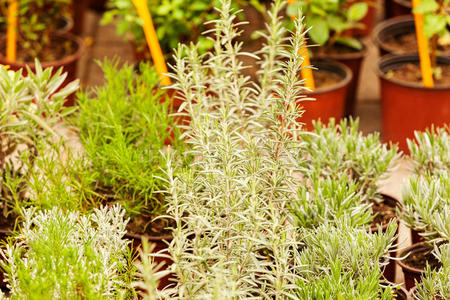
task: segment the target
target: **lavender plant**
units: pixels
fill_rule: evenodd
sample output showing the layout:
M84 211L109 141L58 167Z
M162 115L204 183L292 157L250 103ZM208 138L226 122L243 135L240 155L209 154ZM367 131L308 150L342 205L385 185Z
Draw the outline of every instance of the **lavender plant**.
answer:
M429 241L435 243L445 241L450 241L450 181L449 177L450 173L448 171L437 175L430 175L411 178L408 186L404 193L403 200L403 204L404 208L400 212L407 226L417 231Z
M439 128L434 128L428 129L424 132L415 131L415 140L407 140L410 155L414 162L415 173L419 175L434 174L441 172L448 172L450 169L450 143L449 126Z
M435 245L434 254L438 260L442 263L442 267L438 270L432 271L430 267L427 267L425 274L420 285L416 283L417 289L413 299L423 300L446 299L450 299L450 244L447 243L440 246Z
M13 193L4 182L14 183L17 188L22 189L27 176L27 166L33 165L35 160L40 154L36 146L37 142L49 144L59 142L62 138L55 129L60 120L73 112L73 108L65 108L64 104L68 96L78 89L78 80L61 87L66 77L61 68L53 74L52 68L42 69L38 61L36 61L36 72L27 69L27 76L22 75L22 71L9 71L4 67L0 65L0 192L0 203L5 218L8 214L8 202L15 202ZM21 158L26 157L25 161Z
M298 299L393 299L392 287L380 284L382 277L382 267L386 262L388 253L396 239L396 231L397 227L395 222L390 223L385 233L369 233L363 228L354 228L347 218L342 218L338 224L324 224L320 226L312 233L303 235L305 245L300 257L303 277L298 281L297 294Z
M319 176L338 179L345 176L355 181L358 185L358 190L362 192L362 195L365 201L380 201L380 196L377 192L377 183L387 175L392 169L400 156L395 145L391 146L389 150L387 145L381 143L379 137L379 133L375 133L364 136L358 131L359 121L351 119L348 121L344 119L337 125L333 119L326 125L319 121L314 124L314 134L305 133L300 136L304 143L304 151L299 153L299 161L303 162L304 174L312 173Z
M11 299L114 299L124 297L126 291L124 277L126 266L127 241L123 239L127 222L124 218L125 211L118 206L114 206L109 209L105 208L95 209L91 215L83 216L76 212L64 212L58 208L41 211L31 208L23 211L24 221L14 244L8 244L5 249L1 249L0 253L2 257L1 266L4 271L10 294L1 296Z
M237 15L231 9L231 1L221 0L220 16L210 33L214 35L214 51L201 55L196 45L179 46L175 58L174 72L171 76L175 81L173 88L180 91L185 104L179 111L186 110L191 119L190 124L182 127L185 131L182 136L190 146L189 154L197 158L189 167L181 170L172 156L168 155L168 212L176 225L173 229L174 238L168 248L173 262L171 269L177 277L173 287L161 293L160 297L175 299L234 299L255 298L280 299L295 297L293 291L299 277L298 250L299 244L298 229L293 224L288 209L288 203L294 196L298 180L293 174L298 168L295 155L299 150L298 134L301 126L296 120L300 114L297 103L303 96L305 90L299 75L302 59L300 50L304 42L304 28L301 20L296 21L296 31L288 38L278 15L285 4L280 0L275 1L269 13L271 20L267 26L267 43L258 54L262 57L258 86L240 73L244 67L237 56L254 54L241 52L242 43L233 41L239 34L235 20Z

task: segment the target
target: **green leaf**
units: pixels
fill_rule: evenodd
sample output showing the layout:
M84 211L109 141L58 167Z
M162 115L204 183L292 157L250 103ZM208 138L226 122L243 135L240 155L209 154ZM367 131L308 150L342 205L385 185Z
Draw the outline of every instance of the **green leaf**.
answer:
M422 0L420 3L414 10L415 13L420 13L425 14L433 12L439 9L439 7L438 3L434 0Z
M322 45L326 43L329 38L330 35L328 25L326 21L322 18L317 16L312 16L314 17L307 17L306 20L307 27L311 27L308 33L310 37L313 41L314 42L320 45Z
M337 32L341 32L348 28L350 26L348 26L343 18L339 16L335 15L328 15L327 18L327 22L330 29L335 31Z
M444 16L437 15L431 14L427 14L425 15L424 16L424 30L427 37L430 38L435 34L439 33L445 29L447 24L446 19Z
M360 43L357 39L351 38L347 38L341 37L336 39L336 43L347 46L354 49L358 50L362 50L363 48L363 46L361 42Z
M362 20L360 19L364 18L368 11L368 7L367 3L363 2L359 2L352 5L347 12L347 16L350 20L357 21Z

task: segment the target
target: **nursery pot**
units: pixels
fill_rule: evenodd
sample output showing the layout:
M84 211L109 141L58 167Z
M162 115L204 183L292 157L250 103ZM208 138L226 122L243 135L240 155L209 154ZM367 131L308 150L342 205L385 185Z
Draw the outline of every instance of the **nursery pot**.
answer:
M334 51L330 53L315 53L315 57L322 58L329 58L337 61L347 66L352 72L353 76L351 80L348 88L348 92L346 97L345 104L344 116L348 116L355 115L356 100L357 90L359 83L359 76L361 68L362 62L367 53L365 46L361 51L346 52Z
M412 289L415 285L415 281L421 282L421 278L425 272L424 270L425 266L423 268L419 268L415 266L408 264L405 260L401 260L397 262L402 269L404 274L405 282L406 289L408 290ZM432 248L428 246L424 243L418 243L406 248L400 253L400 257L404 257L408 255L411 256L424 253L431 252ZM421 261L424 265L429 260ZM430 257L434 257L432 253L429 253Z
M71 31L73 28L74 24L73 20L67 17L64 16L57 20L58 24L58 33L61 34L67 33Z
M313 92L307 93L307 96L317 99L314 101L307 100L303 101L299 101L298 104L303 107L304 111L303 115L296 120L299 122L305 123L306 130L313 130L312 120L320 119L327 124L330 118L334 118L339 121L344 116L345 100L352 77L352 73L350 69L341 63L327 59L318 59L311 62L316 67L321 71L326 71L341 78L342 79L338 82L328 86L316 88Z
M376 71L381 83L381 95L382 117L383 136L385 141L390 141L399 144L399 148L406 153L408 150L406 139L414 139L414 130L423 131L433 124L438 127L449 123L450 119L450 84L442 85L436 85L432 88L424 88L421 83L416 83L399 80L386 75L389 71L396 70L407 64L414 64L419 65L419 59L417 55L401 55L397 56L389 55L381 58L378 62L376 67ZM437 61L439 65L450 65L450 57L438 57Z
M148 240L148 242L155 245L155 247L151 253L158 253L168 255L168 245L174 237L171 235L154 236L148 235L142 235L130 233L127 232L125 235L125 239L126 238L131 240L131 245L136 252L141 247L142 241L144 238ZM170 258L162 257L153 257L156 264L163 262L164 264L160 270L167 270L173 262ZM160 279L158 287L161 290L173 283L170 279L174 277L173 274L169 274Z
M389 53L396 54L417 53L417 43L413 47L405 43L401 43L399 37L405 36L411 34L413 34L414 43L416 41L415 36L415 31L414 18L411 16L407 15L397 17L380 22L374 29L372 35L372 39L379 49L381 56ZM395 40L398 40L398 45L392 42Z
M74 23L73 30L72 28L72 33L76 35L80 35L83 31L83 28L85 17L86 12L88 8L89 2L89 0L76 0L72 1L72 12Z
M395 274L396 276L395 267L395 260L389 258L389 262L386 265L383 272L383 276L390 282L395 282ZM396 199L388 195L382 194L383 199L383 203L387 204L387 206L393 208L399 206L399 201ZM378 225L373 225L367 231L371 233L375 233L378 232ZM381 229L383 233L385 233L389 224L387 221L385 224L382 224ZM397 224L397 228L396 235L398 235L399 222L399 218L395 215L393 219ZM389 257L392 258L396 256L396 249L392 249L390 253L389 252ZM393 243L397 245L397 240Z
M394 17L403 15L407 15L412 14L412 4L411 0L389 0L392 2L390 14L390 17Z
M53 67L53 71L56 72L59 68L63 67L63 72L67 72L67 76L64 82L64 85L69 83L75 80L76 78L77 63L84 51L83 41L79 38L68 33L56 35L56 39L60 39L63 41L72 41L76 48L73 54L67 55L60 59L55 61L41 62L42 69L43 68ZM34 71L35 69L35 62L14 62L7 60L5 56L0 53L0 64L4 65L8 65L11 69L16 71L22 69L24 74L26 74L26 67L28 67ZM65 106L72 106L74 101L73 97L66 102ZM5 39L0 40L0 44L5 44Z

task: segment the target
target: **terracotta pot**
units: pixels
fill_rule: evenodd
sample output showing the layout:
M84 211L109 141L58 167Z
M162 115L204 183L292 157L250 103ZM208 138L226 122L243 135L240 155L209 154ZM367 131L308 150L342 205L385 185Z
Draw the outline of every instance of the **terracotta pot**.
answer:
M364 49L360 51L356 52L345 53L319 54L314 54L319 58L327 58L335 60L347 66L352 71L353 77L349 84L348 91L345 102L344 116L355 116L356 100L357 91L359 84L359 79L362 62L367 53L365 46Z
M425 272L424 270L405 264L405 262L401 260L397 261L397 262L402 269L404 276L406 289L408 290L412 289L415 285L415 281L421 282L421 277ZM417 243L419 244L414 244L406 248L400 252L400 257L405 257L406 255L410 255L416 253L430 250L430 247L425 245L425 243Z
M380 0L374 0L374 5L369 5L369 8L366 16L359 22L365 25L363 29L357 29L353 30L353 33L357 36L366 36L370 35L372 31L377 17L377 13L380 6Z
M76 35L80 35L83 31L84 27L85 14L88 8L89 2L89 0L75 0L73 1L72 2L72 13L74 22L74 26L72 30L72 33Z
M372 35L372 39L378 47L381 56L391 53L396 54L416 53L418 49L410 49L406 52L400 49L390 46L384 42L390 38L395 37L404 34L415 32L414 17L407 15L397 17L380 22L374 29Z
M389 0L392 1L391 11L391 15L389 16L393 17L397 16L406 15L412 14L412 4L411 0Z
M55 72L62 67L63 71L67 73L67 76L64 82L64 86L65 85L75 80L76 78L77 63L84 51L83 41L79 38L68 33L63 34L57 36L60 38L66 40L70 40L74 42L77 48L73 54L66 56L59 60L55 61L45 62L41 62L42 69L43 68L53 67L53 71ZM26 67L28 66L31 70L35 70L34 62L14 62L8 61L0 52L0 64L6 65L10 66L11 69L16 71L22 69L24 74L26 74ZM67 106L72 106L74 103L74 98L72 97L64 104Z
M320 119L327 124L330 118L334 118L339 121L344 116L345 100L352 77L352 73L350 69L344 65L335 61L327 59L318 59L312 61L312 64L320 70L328 71L339 75L342 79L339 83L330 86L318 88L306 96L317 99L314 101L307 100L298 102L298 105L302 107L305 111L302 116L297 119L298 122L304 123L307 130L313 130L312 120Z
M442 86L436 86L433 88L425 88L420 84L401 81L386 76L386 73L408 63L412 63L419 64L419 58L415 55L401 55L397 56L389 55L381 58L376 65L376 71L381 83L381 96L382 118L383 136L385 141L390 141L399 144L399 149L408 154L408 149L406 139L414 139L414 130L423 131L433 124L438 127L449 123L450 117L450 85ZM438 57L438 64L450 64L450 57Z
M152 253L159 253L167 255L168 253L168 243L170 243L174 236L171 235L155 236L132 234L134 233L126 233L124 237L131 240L131 245L136 252L141 247L142 241L145 237L148 241L148 242L154 244L155 246ZM163 289L174 282L169 279L174 278L174 274L169 274L160 279L158 289ZM173 262L170 258L155 257L154 260L157 264L164 262L163 267L159 270L167 270Z
M389 259L389 261L385 266L384 270L383 271L383 275L387 280L391 282L395 282L396 273L395 264L395 260L391 259ZM383 194L382 193L383 201L389 203L389 207L390 206L394 207L399 205L399 201L396 199L390 196ZM367 232L374 233L378 232L378 226L372 226L371 228L367 230ZM391 252L389 254L389 258L392 258L396 257L396 249L391 249ZM381 228L383 233L385 233L389 224L387 223L381 226ZM397 228L396 235L398 235L398 230L400 222L398 217L394 219L397 224ZM396 245L397 243L398 237L393 244Z

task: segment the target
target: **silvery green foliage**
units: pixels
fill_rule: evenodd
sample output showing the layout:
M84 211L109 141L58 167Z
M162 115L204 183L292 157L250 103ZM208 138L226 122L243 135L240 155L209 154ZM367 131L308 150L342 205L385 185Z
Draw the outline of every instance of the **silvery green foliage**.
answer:
M302 21L296 21L296 32L289 39L278 16L284 5L282 0L275 1L269 13L271 20L267 26L267 43L258 54L262 57L260 78L260 85L253 84L239 72L244 68L238 57L242 55L254 55L240 52L243 44L232 42L239 34L234 23L236 16L230 9L231 1L221 0L220 20L214 21L214 29L210 30L215 36L213 52L199 55L196 45L180 46L177 52L173 76L176 82L173 87L182 93L185 104L179 111L185 109L191 120L183 136L192 149L190 152L197 160L188 168L174 176L177 167L175 161L168 155L168 214L174 218L173 240L168 248L174 262L171 269L177 277L173 289L164 291L160 296L172 299L283 299L292 297L295 285L299 277L297 260L299 243L298 230L293 224L286 204L294 197L298 179L294 179L293 172L297 170L295 155L299 150L298 133L300 126L296 121L299 115L297 104L304 92L303 82L298 78L302 59L299 52L304 41Z
M69 95L73 93L78 87L78 81L73 82L61 88L67 74L62 74L62 68L52 75L52 68L42 69L38 61L36 61L36 71L26 70L29 75L24 76L21 71L8 71L4 66L0 66L0 195L5 199L9 200L13 197L12 192L5 186L4 181L21 183L26 175L26 164L33 164L34 160L38 155L36 145L37 141L48 142L61 139L53 128L61 119L72 112L74 108L64 108L63 105ZM22 154L26 155L27 161L23 160ZM6 204L1 204L6 213Z
M10 299L117 299L124 293L124 284L120 274L124 269L126 262L124 255L127 251L128 241L123 239L128 221L124 219L125 211L118 206L114 206L109 209L105 207L96 210L90 215L84 216L76 212L64 212L58 208L42 211L31 208L23 211L24 222L13 246L9 244L0 253L3 259L1 265L5 272L6 280L10 291Z
M409 184L403 195L403 204L404 208L401 212L403 220L406 222L407 226L420 232L420 234L430 241L435 242L443 241L450 242L450 174L448 170L447 172L442 172L438 175L417 176L410 179Z
M442 128L433 128L429 129L424 132L415 131L415 140L407 140L408 146L410 151L410 155L415 164L415 170L416 174L424 175L427 174L435 174L441 172L448 172L450 169L450 142L449 127L447 126Z
M366 200L379 200L380 196L377 192L377 182L386 176L400 156L396 146L391 146L389 150L387 145L380 142L379 133L373 133L365 136L358 130L359 124L359 120L351 120L342 119L338 125L334 120L330 120L328 125L323 124L319 121L314 124L314 134L306 133L300 136L305 143L305 150L300 153L300 161L303 161L304 173L315 173L322 176L338 179L343 176L346 176L358 183L358 188L362 193Z
M361 191L358 188L358 184L345 176L339 178L333 179L329 177L323 178L314 173L311 178L305 177L309 185L300 185L298 189L298 197L291 203L291 211L294 217L295 224L300 227L312 229L324 223L337 224L344 218L353 226L363 226L369 223L373 218L371 207L370 203L364 203L364 198Z
M442 263L442 267L439 270L431 271L431 269L428 265L423 278L421 284L417 285L417 290L414 296L415 299L422 300L450 299L450 244L448 243L439 246L435 245L434 254L438 260Z
M353 227L346 218L341 218L341 222L336 224L324 224L320 226L313 232L308 231L309 234L304 234L304 248L301 253L300 260L302 267L302 279L298 281L297 295L299 299L392 299L391 287L384 287L379 284L382 277L382 267L387 261L388 252L395 241L397 225L394 221L390 223L385 233L380 232L369 233L363 228Z

